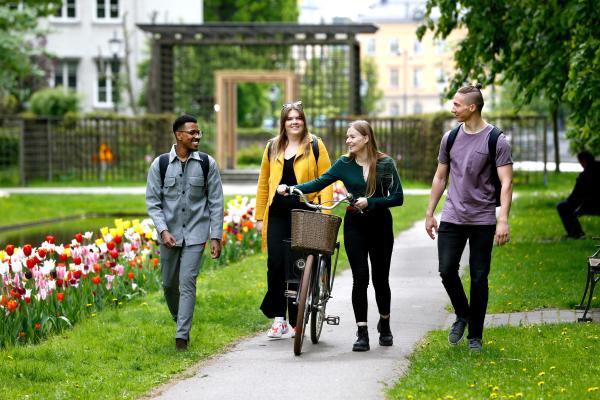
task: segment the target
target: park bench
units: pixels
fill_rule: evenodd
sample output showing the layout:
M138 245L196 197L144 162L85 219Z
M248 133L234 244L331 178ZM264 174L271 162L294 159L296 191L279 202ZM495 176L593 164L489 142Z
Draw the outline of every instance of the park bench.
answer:
M575 309L580 312L583 311L583 315L577 319L580 322L584 322L591 321L591 318L588 318L587 315L590 309L593 296L594 289L600 278L600 245L596 244L596 250L592 255L588 257L587 266L587 274L584 292L580 304ZM594 237L593 240L600 240L600 237Z

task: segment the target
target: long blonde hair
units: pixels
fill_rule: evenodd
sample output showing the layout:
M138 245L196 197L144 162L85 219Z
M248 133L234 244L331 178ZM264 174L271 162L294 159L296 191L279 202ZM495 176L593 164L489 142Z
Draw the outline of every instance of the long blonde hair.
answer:
M305 144L304 152L304 156L307 157L311 148L308 145L310 138L306 122L306 118L300 101L297 102L284 104L281 111L280 120L280 130L278 136L270 140L272 141L270 159L274 160L283 152L284 152L289 142L285 126L285 123L289 114L292 110L296 110L299 114L300 118L304 121L304 126L300 142Z
M366 120L358 120L350 123L348 128L353 128L363 136L365 136L369 139L365 145L367 152L368 171L367 186L365 196L370 197L375 193L376 185L376 168L377 160L386 154L379 152L372 127ZM352 153L348 153L348 157L353 160L357 157Z

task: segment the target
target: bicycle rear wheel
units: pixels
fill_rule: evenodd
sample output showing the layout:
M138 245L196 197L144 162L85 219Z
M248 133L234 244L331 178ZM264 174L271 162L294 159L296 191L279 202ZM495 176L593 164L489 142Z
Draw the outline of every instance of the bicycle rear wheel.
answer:
M317 344L319 340L325 318L326 309L326 305L329 298L329 270L326 259L323 255L318 258L318 268L315 272L315 278L314 280L311 313L311 340L313 344Z
M312 294L313 290L312 287L312 281L314 261L314 256L311 254L307 257L299 290L298 308L296 324L296 330L294 340L294 354L298 356L301 354L306 326L310 315Z

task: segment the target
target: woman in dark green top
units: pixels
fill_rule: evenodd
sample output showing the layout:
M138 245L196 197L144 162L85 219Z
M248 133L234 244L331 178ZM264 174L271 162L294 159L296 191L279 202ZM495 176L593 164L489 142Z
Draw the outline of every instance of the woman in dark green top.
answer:
M353 351L366 351L370 349L367 325L367 290L369 282L369 258L371 262L371 273L380 318L377 328L380 334L379 345L390 346L394 343L389 322L391 294L389 283L389 272L394 240L390 207L403 205L403 193L400 180L393 159L378 151L373 131L368 122L360 120L351 123L346 135L348 154L338 159L330 169L317 179L300 185L294 186L304 193L316 192L340 179L356 200L354 207L348 207L344 221L345 246L353 276L352 302L356 321L358 326L357 339L353 346ZM280 185L277 190L281 194L287 193L287 185Z

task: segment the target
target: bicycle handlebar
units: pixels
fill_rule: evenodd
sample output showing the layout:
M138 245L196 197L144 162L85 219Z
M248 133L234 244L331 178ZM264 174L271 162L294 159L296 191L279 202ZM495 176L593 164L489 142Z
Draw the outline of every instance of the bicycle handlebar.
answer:
M310 208L318 210L331 210L338 206L339 204L343 203L347 203L352 206L354 205L355 201L351 193L348 193L347 196L335 202L330 206L326 206L322 204L314 204L309 201L306 197L302 191L293 186L288 186L288 191L290 195L297 194L303 199L306 205ZM360 213L363 213L362 209L356 208Z

